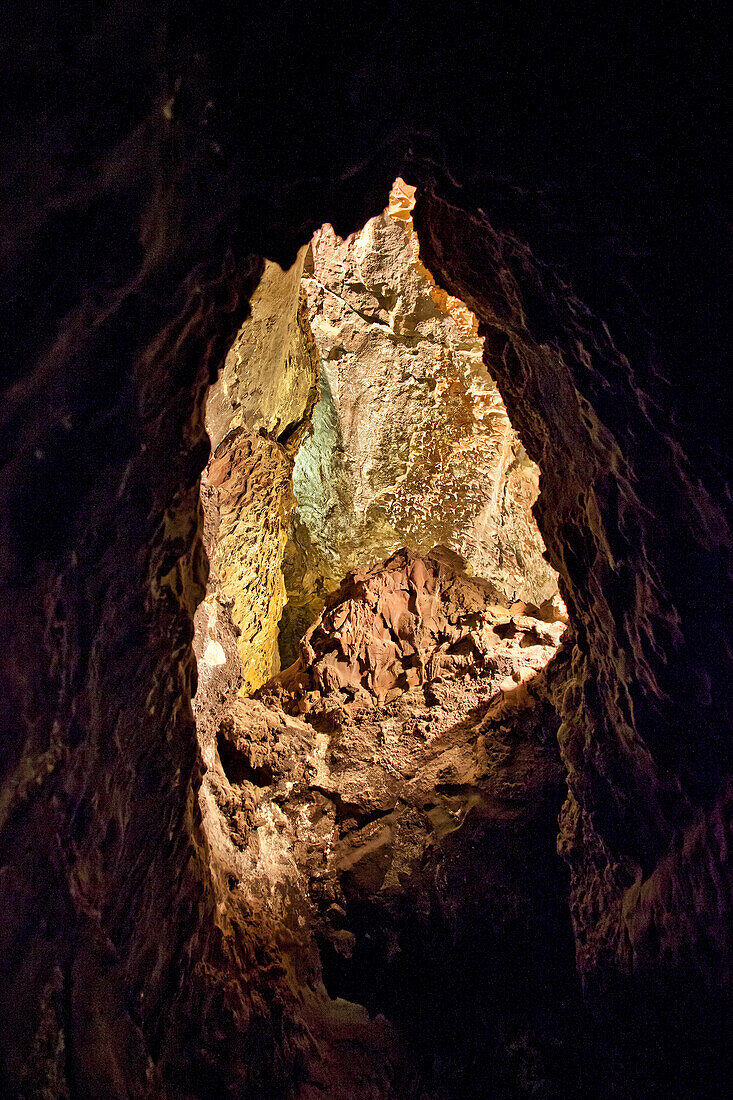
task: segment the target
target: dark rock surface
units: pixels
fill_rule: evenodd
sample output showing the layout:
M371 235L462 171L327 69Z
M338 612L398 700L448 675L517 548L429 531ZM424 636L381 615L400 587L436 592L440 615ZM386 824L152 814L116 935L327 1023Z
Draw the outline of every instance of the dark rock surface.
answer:
M730 790L720 770L727 768L728 642L719 634L712 667L708 662L710 639L700 645L700 613L716 619L720 594L711 587L727 540L725 514L693 471L681 442L670 434L670 411L659 406L660 377L633 373L628 356L629 334L620 328L617 347L603 327L506 235L481 232L475 217L439 199L415 210L425 259L453 293L461 294L481 319L488 345L501 348L497 377L511 415L544 475L537 513L578 638L568 688L561 705L559 739L568 774L569 794L561 819L560 847L573 871L571 897L580 972L590 989L648 969L651 941L661 984L689 990L691 958L702 987L718 984L706 960L711 935L717 960L730 962L731 885L724 847L702 855L699 837L729 817ZM525 284L542 287L547 307L540 341L514 305ZM483 296L477 271L491 272ZM611 407L597 399L602 392L616 394ZM551 388L554 401L544 404L540 395ZM670 380L666 397L676 392Z
M677 17L651 5L628 20L620 8L513 3L431 21L417 4L327 5L322 16L288 2L255 11L214 3L12 5L3 44L3 162L1 475L0 828L0 1081L7 1097L287 1096L307 1077L312 1095L327 1095L333 1058L363 1074L362 1095L410 1097L400 1045L387 1028L308 999L282 952L241 919L210 848L197 797L204 769L189 701L195 686L192 618L206 586L197 483L210 451L202 420L205 394L240 326L267 256L288 267L316 227L327 221L344 237L380 211L398 172L423 195L414 214L425 261L439 283L466 301L485 326L502 396L528 453L543 469L537 515L577 636L567 685L557 696L561 749L571 791L561 822L561 849L572 871L571 906L579 968L602 1035L621 1044L602 1080L615 1095L713 1096L724 1091L730 987L729 726L730 486L721 276L727 269L719 94L724 69L718 5L702 5Z

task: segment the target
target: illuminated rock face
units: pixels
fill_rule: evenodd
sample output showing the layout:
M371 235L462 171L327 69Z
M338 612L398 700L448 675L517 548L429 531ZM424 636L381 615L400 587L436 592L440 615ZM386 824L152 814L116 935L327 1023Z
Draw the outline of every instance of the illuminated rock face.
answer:
M545 1088L555 1088L561 1080L546 1058L551 1046L567 1039L569 1022L576 1031L580 1009L566 896L567 872L555 849L556 818L566 789L556 737L555 693L563 688L570 650L560 642L566 627L552 607L500 606L491 584L466 575L457 556L443 547L423 557L402 548L381 566L348 575L301 643L299 661L247 700L236 696L237 660L226 613L211 624L209 646L223 662L214 669L206 663L195 706L205 771L199 798L215 874L224 882L232 919L249 925L266 945L279 945L305 996L304 1018L324 1049L334 1042L350 1055L329 1057L328 1097L405 1097L420 1087L436 1097L470 1095L477 1072L484 1087L515 1089L534 1056ZM557 982L566 1007L548 1022L542 997ZM336 1000L326 1022L320 980ZM532 1049L530 1058L510 1056L513 1046ZM511 991L498 999L492 992L499 982Z
M565 629L566 618L549 599L539 608L519 602L509 609L501 603L501 593L487 581L467 576L461 559L445 547L437 547L424 557L403 548L380 566L348 574L337 591L328 597L325 609L300 642L298 661L278 677L278 698L287 699L290 691L300 714L308 711L308 698L332 696L343 701L388 701L445 676L454 680L464 673L474 677L482 672L496 685L516 671L516 666L506 662L510 649L513 657L523 656L527 670L542 668ZM542 619L553 625L539 626Z
M308 424L316 396L318 361L306 313L305 298L301 288L302 252L293 266L284 273L277 264L267 263L251 304L251 315L240 331L207 402L206 425L212 444L212 457L201 479L204 511L216 518L209 524L206 545L212 571L205 604L199 612L199 620L215 621L217 603L228 604L238 631L238 645L242 666L242 689L248 693L257 688L279 668L278 627L286 596L282 564L290 517L295 502L292 492L293 460ZM207 664L207 651L203 647L198 661Z
M439 290L420 261L411 216L414 189L397 180L388 209L344 242L326 225L314 237L304 271L310 321L321 359L320 400L295 462L294 483L297 504L284 565L288 595L281 642L284 665L296 656L297 640L348 570L380 562L402 544L426 553L433 545L444 544L461 555L476 575L491 579L510 598L540 602L556 588L556 576L543 557L544 547L531 511L539 486L539 472L522 447L484 360L477 319L456 299Z

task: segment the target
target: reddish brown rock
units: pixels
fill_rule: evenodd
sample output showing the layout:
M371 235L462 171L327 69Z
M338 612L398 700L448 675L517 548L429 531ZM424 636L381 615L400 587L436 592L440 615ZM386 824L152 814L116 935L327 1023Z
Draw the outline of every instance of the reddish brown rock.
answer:
M260 690L258 699L226 699L218 706L214 740L207 740L202 807L214 861L229 884L229 906L266 941L279 944L311 995L312 1027L321 1028L329 1010L322 1000L321 976L331 996L346 996L388 1015L409 1038L413 1055L402 1054L401 1072L441 1097L448 1082L420 1064L427 1045L443 1059L466 1044L449 1023L464 1013L463 998L449 991L473 982L469 928L492 926L491 940L478 949L487 968L506 970L515 951L532 955L543 980L561 981L573 951L565 899L565 872L555 852L556 818L565 790L556 737L555 697L567 675L568 652L562 648L549 667L565 624L541 622L523 606L510 610L495 604L493 587L466 575L457 556L440 547L424 559L403 549L381 567L347 577L301 645L300 661ZM471 1001L488 1034L507 1027L515 1042L545 1045L547 1029L534 1007L520 1024L476 990ZM372 1053L371 1076L386 1072L383 1038L350 1007L351 1027ZM430 1021L418 1007L422 966L444 991L434 994L441 1010ZM362 1087L331 1052L332 1095L361 1094ZM483 1069L489 1080L508 1069L503 1057ZM406 1003L389 991L391 974L397 973ZM558 940L543 943L542 922L552 923ZM196 700L202 714L212 714L204 689ZM563 994L574 1002L578 992L571 980ZM444 875L454 880L448 896L441 894ZM418 951L422 965L415 970L409 960ZM553 1026L564 1036L565 1017ZM468 879L457 871L470 866Z
M491 583L467 575L460 557L440 546L424 557L402 548L382 566L348 575L337 591L328 598L323 613L302 638L299 660L274 683L272 691L295 692L294 703L307 709L310 697L340 695L347 701L369 695L382 702L445 675L455 676L463 668L489 667L495 672L512 673L511 664L502 665L501 643L506 639L525 648L529 663L533 647L555 646L565 626L546 626L515 611L514 615L500 605L501 595Z

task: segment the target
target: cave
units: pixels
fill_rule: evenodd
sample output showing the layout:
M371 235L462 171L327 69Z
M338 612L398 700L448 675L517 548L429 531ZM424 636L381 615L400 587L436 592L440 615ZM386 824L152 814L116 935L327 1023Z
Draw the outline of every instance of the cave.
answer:
M277 943L286 935L290 955L319 978L334 1007L330 1029L359 1027L368 1046L374 1017L383 1016L390 1040L408 1045L406 1081L453 1095L481 1095L490 1083L510 1092L519 1074L559 1078L578 1059L570 1033L570 1006L579 1011L566 868L556 850L557 820L565 795L554 713L546 703L568 658L567 615L532 512L541 479L509 421L475 317L462 302L441 290L422 263L412 217L416 189L398 178L383 212L343 241L328 224L320 228L289 271L267 261L245 321L209 394L204 421L213 447L201 481L204 544L210 564L207 594L194 616L198 682L193 707L205 771L199 794L205 833L230 905ZM553 1045L570 1054L558 1069Z
M680 15L522 4L458 10L439 20L413 3L308 11L288 2L246 14L222 3L152 3L15 7L5 41L2 437L0 771L0 1092L11 1098L370 1098L722 1096L730 1075L731 961L730 498L724 284L726 204L721 99L724 57L716 5ZM390 380L355 368L362 337L329 307L323 245L345 270L353 243L380 217L385 238L418 242L403 270L430 284L410 323L458 324L449 308L466 310L465 352L500 398L519 471L541 470L537 500L519 492L545 547L479 564L480 538L463 537L492 493L483 444L473 449L431 498L419 483L430 449L383 482L396 460L378 415L369 457L346 437L318 450L346 405L339 375L385 391ZM374 331L413 338L388 280L350 279L349 304ZM365 476L358 511L345 481L326 508L313 474L339 455ZM423 396L441 389L417 359L398 376ZM345 539L318 546L330 516ZM444 415L421 395L428 429ZM562 603L541 586L556 574ZM520 592L533 567L549 572Z

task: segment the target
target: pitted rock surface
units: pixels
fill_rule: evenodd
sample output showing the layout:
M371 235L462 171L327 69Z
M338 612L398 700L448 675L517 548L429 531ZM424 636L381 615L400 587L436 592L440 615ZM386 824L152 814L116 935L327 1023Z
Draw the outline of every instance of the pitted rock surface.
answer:
M562 623L543 624L500 606L501 594L491 583L466 575L463 561L448 548L438 547L424 557L403 548L383 565L364 572L350 573L327 600L325 610L303 637L298 661L278 679L273 690L296 693L302 708L313 693L327 696L341 693L345 699L361 698L365 693L381 701L435 679L444 672L456 675L462 667L473 668L484 664L497 674L515 671L501 650L525 646L527 662L545 645L555 646L563 627ZM549 599L544 606L551 616L558 615ZM515 611L528 610L527 605L517 603Z
M253 297L250 313L228 354L221 375L209 393L206 408L206 428L212 441L212 455L202 477L202 500L205 522L205 545L213 570L206 601L213 611L219 596L226 602L237 629L237 641L242 667L242 689L251 693L280 668L278 638L280 615L287 599L283 574L283 559L295 497L292 491L293 462L317 400L318 359L308 320L305 295L301 287L303 249L291 269L284 271L268 261ZM222 660L214 645L209 648L210 660ZM206 651L197 646L199 661L207 662Z
M544 546L531 510L539 490L539 473L512 427L483 352L477 318L459 301L438 288L421 261L411 215L416 189L396 180L385 212L344 241L327 224L316 233L304 262L303 287L307 295L309 320L320 358L320 400L295 462L294 487L297 501L284 563L288 601L280 633L284 664L295 658L298 640L347 571L378 563L403 544L422 554L441 543L463 556L475 573L490 579L507 598L541 602L557 588L555 574L544 558Z

